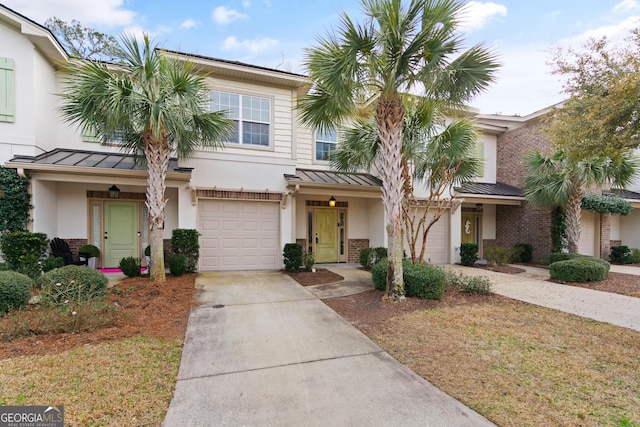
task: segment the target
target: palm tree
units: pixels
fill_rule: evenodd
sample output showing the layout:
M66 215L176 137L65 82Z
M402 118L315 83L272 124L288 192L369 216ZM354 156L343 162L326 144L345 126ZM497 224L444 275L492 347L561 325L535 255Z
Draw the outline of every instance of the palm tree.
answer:
M462 39L456 31L459 16L464 12L464 2L457 0L411 0L405 8L401 0L361 0L366 20L364 24L356 24L345 13L336 32L318 40L319 46L307 50L306 65L313 87L299 102L303 122L322 130L341 124L353 116L365 101L373 99L375 107L376 131L380 139L382 191L389 250L386 298L401 299L405 297L401 263L403 254L402 221L403 180L402 173L402 143L405 112L401 92L419 91L428 98L448 100L453 104L466 100L485 89L492 80L497 66L494 55L479 44L464 52L460 52Z
M577 253L580 238L581 206L582 199L585 191L594 187L607 187L626 188L634 181L640 169L640 163L637 157L631 156L629 152L622 154L619 160L601 157L593 157L581 160L575 160L568 154L567 150L559 150L548 157L536 151L531 153L526 157L525 162L529 172L525 182L524 195L527 200L535 205L552 208L559 207L565 211L568 249L570 253Z
M182 158L192 155L199 146L220 147L222 139L232 130L232 125L224 116L224 112L208 112L209 89L205 83L205 77L196 74L192 63L178 60L164 55L151 44L149 37L145 35L141 43L133 37L123 37L122 61L114 66L92 61L72 61L66 67L65 85L61 96L63 100L61 111L65 120L78 125L85 131L93 132L103 142L122 139L121 149L126 152L133 153L139 161L146 163L148 173L146 202L149 212L151 259L150 281L165 282L165 273L163 247L164 210L167 202L164 197L166 187L165 180L170 158L174 152Z
M459 185L472 179L477 173L480 161L475 156L477 134L473 121L466 119L446 120L445 116L440 110L444 106L430 99L404 96L405 112L402 147L402 166L404 181L402 211L403 232L408 244L412 263L423 262L427 246L426 241L430 230L446 211L453 186ZM352 172L364 169L380 173L382 158L380 148L382 144L377 133L375 120L361 120L356 121L354 126L346 129L342 134L340 145L331 154L332 167L337 170ZM419 185L424 185L428 193L426 198L419 200L414 196L414 182ZM418 242L421 246L418 252Z

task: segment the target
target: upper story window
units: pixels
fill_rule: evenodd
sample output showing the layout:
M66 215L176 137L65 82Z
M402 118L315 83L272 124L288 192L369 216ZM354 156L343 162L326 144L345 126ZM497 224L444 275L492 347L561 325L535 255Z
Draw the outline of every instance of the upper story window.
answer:
M316 160L325 161L329 160L330 153L336 149L337 145L337 132L336 128L331 128L323 131L317 129L315 133L316 144L315 156Z
M266 147L270 146L271 108L271 100L267 98L223 92L213 91L210 96L210 105L211 111L224 111L227 117L234 122L234 130L228 138L226 142L244 145L262 146Z
M0 122L14 122L15 118L15 67L13 59L0 57Z

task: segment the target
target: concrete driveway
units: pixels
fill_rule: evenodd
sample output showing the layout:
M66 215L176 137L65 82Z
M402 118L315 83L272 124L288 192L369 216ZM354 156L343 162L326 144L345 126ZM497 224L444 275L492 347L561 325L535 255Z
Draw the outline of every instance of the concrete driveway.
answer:
M311 292L279 272L258 272L202 273L197 280L199 306L191 311L176 389L163 425L168 427L179 426L486 426L494 424L441 391L399 363L318 299Z

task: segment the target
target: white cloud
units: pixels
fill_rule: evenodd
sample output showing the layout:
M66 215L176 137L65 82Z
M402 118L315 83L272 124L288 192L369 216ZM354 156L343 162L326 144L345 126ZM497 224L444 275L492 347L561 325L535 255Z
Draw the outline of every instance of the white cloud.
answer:
M460 28L467 33L483 28L493 20L498 17L507 17L507 7L501 4L490 2L484 3L476 1L471 1L467 3L459 17L460 23Z
M134 11L124 8L123 4L123 0L49 0L45 1L23 0L2 0L3 4L12 9L42 24L49 18L55 16L65 21L77 20L86 26L104 25L107 26L126 26L132 24L136 15Z
M234 9L230 9L224 6L219 6L213 10L212 15L213 20L217 23L223 25L229 24L233 21L239 20L246 19L248 16Z
M136 39L141 41L146 33L151 39L156 38L157 33L152 32L142 27L137 25L133 25L123 29L122 33L130 37L132 36Z
M187 19L181 23L180 27L184 29L190 29L199 26L200 22L194 20L190 18L188 19Z
M631 16L616 24L604 26L586 31L570 39L564 40L560 43L567 45L583 44L586 41L591 38L599 39L606 36L610 40L621 40L630 35L630 31L635 28L637 28L640 22L640 16Z
M635 0L624 0L614 6L613 11L613 12L618 13L622 13L629 12L631 11L640 9L640 4Z
M268 38L262 38L251 40L246 40L240 41L234 36L230 36L224 40L222 48L226 50L243 51L253 54L257 54L269 49L273 48L279 44L279 40Z
M251 5L251 1L249 0L242 0L242 6L245 8L249 8Z

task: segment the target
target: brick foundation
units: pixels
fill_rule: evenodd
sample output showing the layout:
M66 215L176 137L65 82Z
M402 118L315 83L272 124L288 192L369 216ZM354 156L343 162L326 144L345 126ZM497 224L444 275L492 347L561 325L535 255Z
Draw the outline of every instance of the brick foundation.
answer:
M610 247L617 246L618 246L622 245L622 241L620 240L610 240Z
M369 247L369 239L348 239L348 257L347 261L350 263L359 263L360 251L365 248Z

